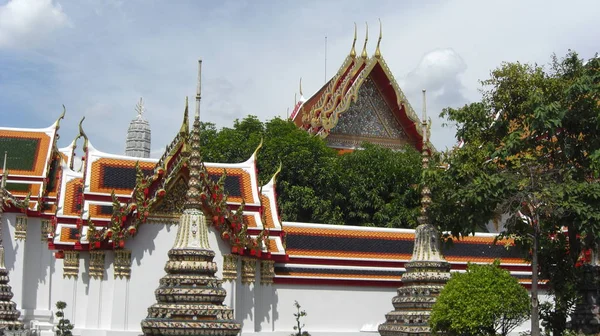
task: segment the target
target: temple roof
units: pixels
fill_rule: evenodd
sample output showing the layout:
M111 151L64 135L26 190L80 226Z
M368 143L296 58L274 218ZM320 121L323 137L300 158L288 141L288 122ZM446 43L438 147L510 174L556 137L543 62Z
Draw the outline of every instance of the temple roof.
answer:
M399 287L401 276L405 271L404 264L410 260L413 252L415 230L409 229L396 229L283 222L283 227L286 234L286 250L287 258L285 262L277 263L275 269L275 283L345 284L350 285L390 286ZM444 256L455 271L465 270L468 263L491 263L498 258L501 262L502 267L506 268L525 285L530 284L531 272L529 263L523 259L522 253L516 248L511 240L502 240L495 244L496 234L477 233L473 236L463 237L443 249Z
M61 160L56 146L57 132L60 126L60 120L64 117L64 113L50 126L42 129L0 127L0 153L7 153L7 166L8 176L6 188L9 193L22 201L30 194L29 209L33 211L42 211L41 206L45 197L55 195L56 189L55 181L56 167ZM4 173L0 168L0 174Z
M30 205L25 215L49 220L51 225L46 237L51 250L109 250L125 248L127 240L134 239L145 221L175 223L182 211L190 178L190 137L187 100L182 125L160 159L142 159L102 152L93 146L80 125L79 134L70 145L59 150L55 147L59 122L45 129L24 129L0 128L0 149L9 150L8 171L9 193L23 201L31 191ZM396 286L413 249L414 230L391 229L282 222L277 207L276 180L277 172L267 184L261 186L258 181L256 158L260 145L248 160L238 163L201 163L198 178L202 181L201 204L207 218L231 248L231 252L275 261L275 283L343 283L357 285ZM335 117L317 119L316 133L327 135L344 109L338 107L348 103L357 87L368 81L378 82L392 78L381 56L376 53L372 58L351 53L338 73L316 96L308 100L301 99L295 121L301 120L317 109L326 114L325 105ZM515 249L494 244L495 235L479 234L459 240L443 253L454 269L463 270L468 262L488 263L499 257L503 265L526 283L530 273L529 266ZM394 81L384 95L394 100L399 119L405 118L404 131L421 140L416 116ZM84 141L78 160L75 152L78 142ZM10 151L17 146L23 146L21 150L10 159ZM7 211L22 211L10 207Z
M333 77L313 95L306 100L302 99L296 103L292 112L291 118L297 126L305 129L311 133L326 137L335 131L342 117L358 99L361 88L368 82L372 82L378 90L391 112L395 121L383 121L407 136L407 140L420 151L423 139L420 124L421 122L399 86L381 54L379 45L381 40L381 31L375 54L368 58L366 50L367 38L361 54L357 56L354 47L356 40L356 31L354 41L351 51ZM395 132L387 132L386 137L399 137Z

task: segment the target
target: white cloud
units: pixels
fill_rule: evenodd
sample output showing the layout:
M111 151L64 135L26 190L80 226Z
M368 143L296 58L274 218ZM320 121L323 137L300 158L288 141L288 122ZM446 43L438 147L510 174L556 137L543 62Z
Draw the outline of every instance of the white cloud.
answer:
M426 88L431 95L435 98L448 98L451 100L465 100L462 96L461 92L463 87L460 77L467 69L467 66L463 59L452 49L449 48L445 49L437 49L426 54L415 69L410 72L403 81L404 86L407 91L419 91ZM453 103L443 99L445 103Z
M5 48L15 48L20 49L33 47L44 41L53 31L68 24L68 19L59 3L53 3L53 0L9 0L6 4L0 7L0 49Z
M293 104L299 78L303 77L303 89L306 99L324 84L324 37L328 36L327 75L332 76L348 53L352 42L354 22L358 23L358 51L362 49L366 19L370 28L368 51L372 56L377 39L379 16L383 23L382 54L416 112L421 110L421 89L428 89L428 113L433 119L432 140L438 149L455 145L454 130L441 128L442 121L436 118L443 107L457 107L480 98L478 79L487 79L490 70L500 65L501 61L548 62L553 51L562 56L570 48L589 58L598 47L595 32L600 31L600 22L595 15L600 9L600 1L587 1L586 10L556 0L504 1L440 0L414 3L394 0L266 1L210 1L87 0L63 1L59 14L79 29L65 29L52 35L52 42L32 52L13 53L0 59L0 112L7 127L43 127L51 124L60 113L62 103L67 106L67 115L61 126L61 142L64 146L76 135L78 121L86 114L85 130L95 147L105 152L122 153L128 124L135 116L134 107L140 96L144 97L148 111L145 115L152 128L153 155L157 153L176 135L181 123L185 95L189 96L192 111L196 85L197 58L203 58L203 90L201 119L222 126L231 126L234 119L253 114L263 120L286 115L286 109ZM56 2L38 0L45 5L44 17L53 17L51 8L60 8ZM9 0L0 10L5 14L9 5L34 2L30 0ZM45 33L36 21L33 36ZM6 29L0 27L0 36L6 36ZM3 111L19 111L14 115ZM0 19L1 27L8 25Z

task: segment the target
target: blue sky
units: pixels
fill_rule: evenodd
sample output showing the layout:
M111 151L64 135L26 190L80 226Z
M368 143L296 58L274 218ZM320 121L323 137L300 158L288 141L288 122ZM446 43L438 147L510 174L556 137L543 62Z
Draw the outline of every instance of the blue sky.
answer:
M94 146L103 151L122 154L129 121L135 117L135 106L140 97L144 98L147 118L152 126L153 156L158 156L179 128L186 95L192 100L195 94L197 58L203 58L203 81L202 120L229 127L233 120L253 113L263 120L286 115L287 108L292 106L301 76L306 98L321 87L324 80L324 38L328 37L327 74L332 75L341 64L351 45L354 21L358 24L358 46L364 41L365 21L370 25L368 52L374 52L378 31L378 17L383 21L382 54L416 110L420 110L420 89L429 90L428 111L436 116L444 106L459 106L478 99L479 79L483 79L503 61L514 61L547 63L554 52L561 56L572 48L588 59L598 50L597 36L600 29L600 1L481 1L459 0L437 1L386 1L324 0L302 1L272 0L225 1L85 0L0 0L0 116L4 127L47 127L59 116L62 103L68 108L61 130L61 147L74 138L79 120L85 115L84 128ZM434 117L433 141L437 148L451 147L455 142L452 129L441 129L441 121Z

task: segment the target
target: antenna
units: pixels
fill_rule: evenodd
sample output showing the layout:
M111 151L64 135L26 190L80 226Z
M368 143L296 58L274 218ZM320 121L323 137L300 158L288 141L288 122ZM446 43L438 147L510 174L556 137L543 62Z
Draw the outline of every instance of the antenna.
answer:
M324 81L326 84L327 80L327 36L325 36L325 52L324 69Z

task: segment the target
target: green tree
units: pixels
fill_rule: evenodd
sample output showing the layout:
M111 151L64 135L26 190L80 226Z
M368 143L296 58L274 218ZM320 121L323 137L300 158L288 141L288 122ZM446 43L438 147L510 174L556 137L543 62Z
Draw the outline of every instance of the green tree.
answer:
M420 190L418 186L421 176L421 153L408 145L400 151L396 151L364 142L362 149L342 155L338 159L338 168L341 173L338 187L343 196L340 200L340 208L344 209L343 218L345 225L351 225L405 228L416 227L420 201Z
M555 308L546 323L556 336L562 334L566 326L566 318L577 298L577 285L581 278L578 266L583 250L597 248L600 235L600 185L597 181L600 153L600 59L596 57L584 63L575 53L571 52L562 59L554 57L552 63L546 67L517 63L506 63L491 73L491 78L483 82L483 100L458 109L445 109L441 114L457 127L457 138L464 140L464 146L447 153L444 158L450 167L443 171L429 171L427 176L433 186L432 216L439 225L456 236L473 233L490 221L498 220L501 215L506 216L502 237L512 238L527 252L524 256L539 257L540 275L549 280L550 289L555 298ZM456 207L461 211L449 211Z
M488 265L469 264L466 273L453 273L451 278L441 292L432 310L430 321L430 326L434 332L443 332L449 335L505 335L528 319L530 307L527 292L509 272L500 268L498 260L494 264Z
M236 120L232 128L215 129L214 124L202 123L202 136L203 156L206 161L232 163L245 161L251 156L262 139L264 144L256 156L260 184L267 183L281 164L282 168L277 180L278 206L283 220L303 222L391 227L415 227L419 203L418 185L421 173L420 154L409 146L400 152L364 143L364 149L341 155L327 146L321 138L313 136L298 128L292 121L276 118L263 123L254 116L249 116L241 120Z

